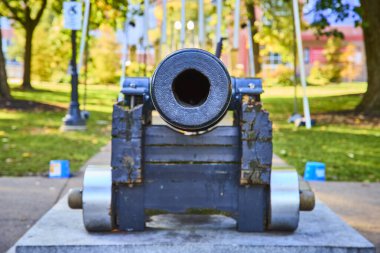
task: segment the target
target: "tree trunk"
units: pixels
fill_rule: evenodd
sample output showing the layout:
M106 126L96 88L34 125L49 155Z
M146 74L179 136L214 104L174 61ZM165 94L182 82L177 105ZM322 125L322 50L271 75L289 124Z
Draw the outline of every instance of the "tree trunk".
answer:
M252 39L254 38L258 31L256 25L255 27L256 17L254 0L246 0L245 2L248 18L251 24L251 28L252 38L248 38L252 40L252 42L253 48L250 50L253 50L254 58L254 67L256 75L260 73L261 72L260 55L260 45L254 41L256 40Z
M31 84L31 70L32 50L32 41L34 30L33 26L27 25L25 27L26 36L25 41L24 64L24 68L23 79L22 89L27 90L32 90L33 88ZM45 59L48 60L50 59Z
M4 55L2 49L2 37L1 28L0 30L0 98L2 98L6 100L10 100L11 98L11 96L9 86L7 81L6 64Z
M368 88L356 110L363 113L368 114L376 114L380 113L380 73L379 69L380 63L380 52L379 48L380 42L380 0L361 0L362 15L363 21L363 26L364 40L366 55L367 70L368 80Z

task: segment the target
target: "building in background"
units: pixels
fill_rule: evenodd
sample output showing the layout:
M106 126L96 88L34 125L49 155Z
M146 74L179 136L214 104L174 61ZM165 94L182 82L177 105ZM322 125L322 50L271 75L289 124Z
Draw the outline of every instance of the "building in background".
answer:
M362 29L359 27L354 27L351 25L346 25L342 26L334 26L330 28L335 29L341 32L344 36L342 51L349 45L354 46L355 51L350 59L348 59L349 61L354 67L358 72L356 76L353 80L356 81L367 81L367 74L365 54L364 39ZM317 38L311 31L306 31L302 33L302 37L304 49L305 65L308 74L314 64L319 63L323 64L326 60L323 54L323 51L326 45L327 39L326 37ZM348 80L348 78L343 76L343 80Z

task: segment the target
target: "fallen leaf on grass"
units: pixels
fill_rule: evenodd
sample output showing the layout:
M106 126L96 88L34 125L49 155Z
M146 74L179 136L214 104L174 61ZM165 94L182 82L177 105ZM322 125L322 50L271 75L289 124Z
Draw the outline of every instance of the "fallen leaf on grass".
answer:
M28 152L24 152L22 155L23 158L28 158L32 156L32 154Z

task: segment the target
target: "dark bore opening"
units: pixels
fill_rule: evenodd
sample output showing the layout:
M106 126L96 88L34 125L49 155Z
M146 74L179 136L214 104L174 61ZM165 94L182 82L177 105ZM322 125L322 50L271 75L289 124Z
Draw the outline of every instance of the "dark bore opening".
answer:
M200 72L194 69L189 69L180 73L174 80L172 85L172 89L175 97L179 103L185 106L192 107L199 106L205 102L208 96L210 89L210 83L207 77Z

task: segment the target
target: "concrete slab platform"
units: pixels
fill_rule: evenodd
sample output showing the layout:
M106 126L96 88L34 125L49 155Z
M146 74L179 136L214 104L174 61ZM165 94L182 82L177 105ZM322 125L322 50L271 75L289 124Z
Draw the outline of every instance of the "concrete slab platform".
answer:
M73 253L82 252L134 252L138 253L153 252L158 253L163 252L167 253L176 252L227 252L231 253L238 252L269 252L273 253L294 252L313 253L317 252L342 253L375 253L375 247L357 232L342 221L328 208L323 204L319 202L313 212L302 213L300 225L295 233L240 233L235 230L236 223L233 219L219 215L200 216L194 215L161 215L153 216L149 222L147 231L130 233L87 233L83 226L81 210L72 210L67 207L66 198L63 198L17 242L10 252L22 253L69 252Z

